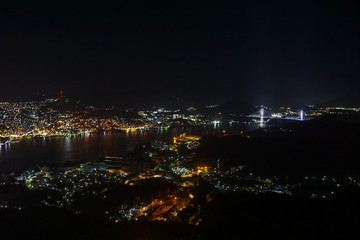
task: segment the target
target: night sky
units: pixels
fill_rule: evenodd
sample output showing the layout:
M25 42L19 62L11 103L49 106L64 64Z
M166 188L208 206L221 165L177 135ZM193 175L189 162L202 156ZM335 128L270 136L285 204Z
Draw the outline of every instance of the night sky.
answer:
M355 94L359 91L360 55L360 1L259 1L251 0L233 4L178 5L173 3L166 5L138 2L132 4L119 1L77 1L73 4L51 1L38 5L30 1L13 1L8 5L1 4L0 17L1 34L0 43L0 61L1 97L27 96L39 93L53 94L62 89L67 96L83 98L90 97L106 97L128 103L170 101L176 96L187 101L215 103L232 99L238 99L258 104L295 101L307 104L323 102L338 97Z

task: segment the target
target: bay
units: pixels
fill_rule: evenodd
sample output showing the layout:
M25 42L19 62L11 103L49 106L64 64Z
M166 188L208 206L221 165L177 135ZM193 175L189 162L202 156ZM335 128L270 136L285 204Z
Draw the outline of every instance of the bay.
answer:
M104 154L114 156L125 156L127 152L127 146L129 145L149 143L156 140L171 143L173 137L185 132L195 135L202 136L206 134L212 134L217 131L233 129L240 130L244 129L243 125L232 126L226 125L213 125L205 127L179 128L161 128L142 131L138 130L129 132L109 132L102 134L93 133L80 135L75 137L50 137L28 138L21 139L18 143L9 144L4 146L0 146L0 173L6 173L34 168L38 165L51 165L65 162L92 161L96 160L100 154Z

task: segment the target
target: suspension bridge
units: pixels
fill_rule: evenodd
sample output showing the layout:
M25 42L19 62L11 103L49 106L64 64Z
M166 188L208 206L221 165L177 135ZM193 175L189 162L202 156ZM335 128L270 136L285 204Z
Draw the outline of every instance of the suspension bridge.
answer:
M301 121L305 120L304 116L304 112L305 111L301 110L290 115L284 116L277 114L265 109L266 108L262 108L256 112L252 114L251 114L247 116L253 118L257 118L259 119L260 127L263 127L265 124L265 122L271 119L279 119L296 120Z

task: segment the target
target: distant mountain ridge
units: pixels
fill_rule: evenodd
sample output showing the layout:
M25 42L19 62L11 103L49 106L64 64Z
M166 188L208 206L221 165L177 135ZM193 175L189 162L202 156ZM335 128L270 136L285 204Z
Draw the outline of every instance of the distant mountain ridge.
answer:
M360 107L360 95L354 95L350 96L346 96L342 97L332 100L325 102L320 106L324 107L343 107L347 108Z
M257 111L257 109L254 105L244 102L236 100L231 100L233 101L228 101L224 103L219 105L216 109L225 114L243 114L245 115L253 113Z

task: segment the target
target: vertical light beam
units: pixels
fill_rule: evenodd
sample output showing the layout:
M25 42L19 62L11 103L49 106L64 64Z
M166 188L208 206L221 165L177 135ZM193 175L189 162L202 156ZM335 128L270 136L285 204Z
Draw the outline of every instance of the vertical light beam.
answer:
M303 109L302 109L299 114L299 117L302 122L304 119L304 113Z
M263 127L264 125L264 108L261 108L260 111L260 127Z

